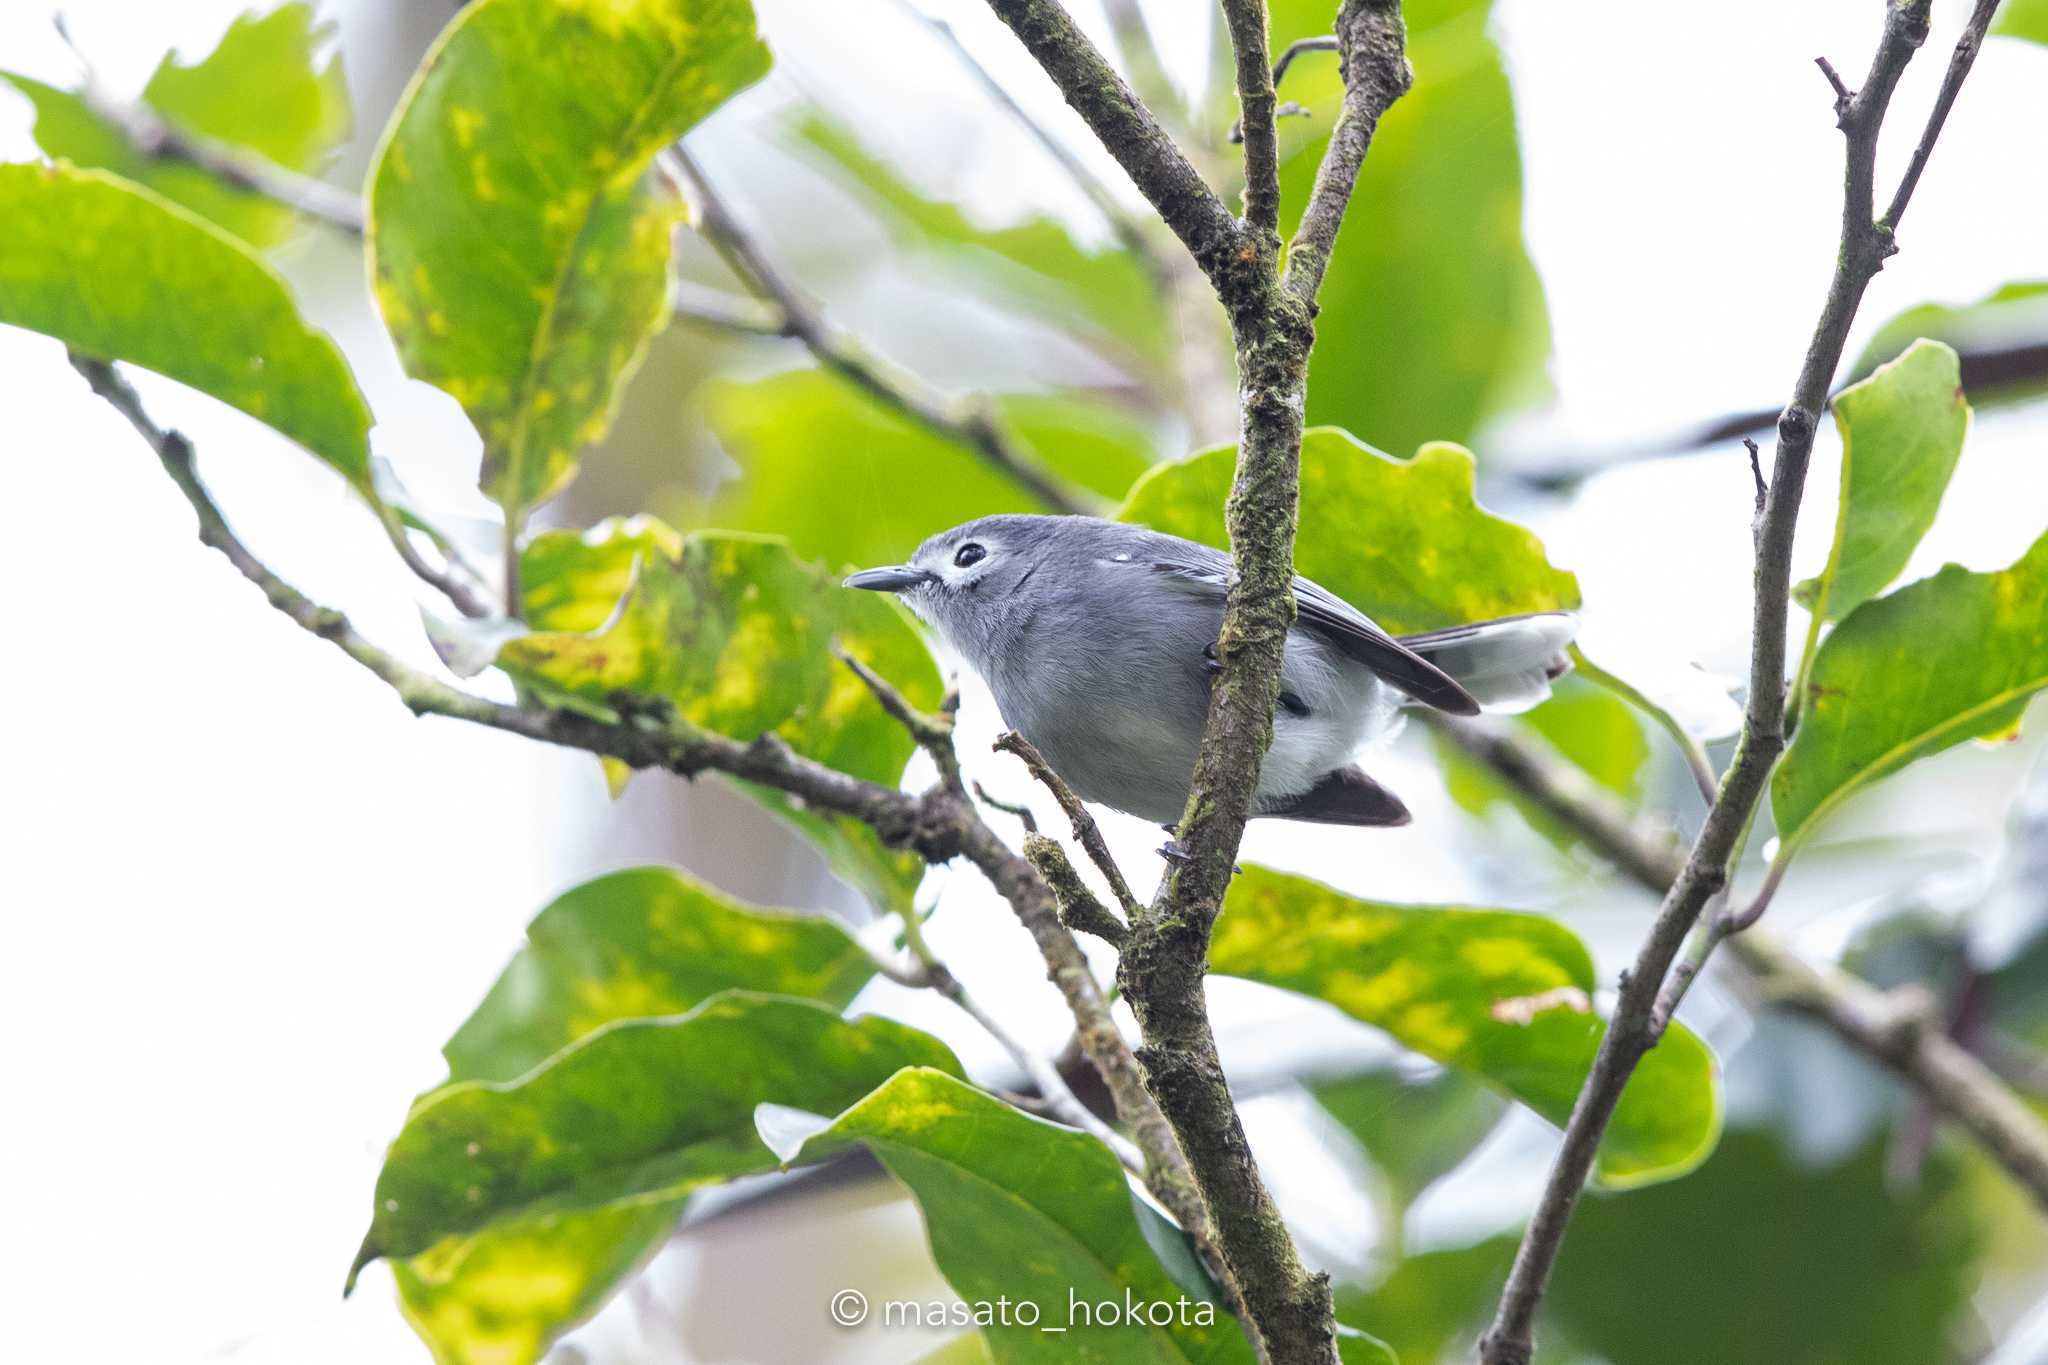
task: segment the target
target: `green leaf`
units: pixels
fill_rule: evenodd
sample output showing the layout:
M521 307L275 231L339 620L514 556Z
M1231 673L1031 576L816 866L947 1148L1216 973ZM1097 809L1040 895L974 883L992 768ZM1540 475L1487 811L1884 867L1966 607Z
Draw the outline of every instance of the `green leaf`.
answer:
M2048 0L2008 0L1990 30L1993 35L2011 36L2048 45Z
M0 255L0 321L53 335L83 354L135 363L189 385L265 422L329 463L374 503L367 440L370 414L338 347L324 334L306 325L283 281L236 239L154 194L103 172L37 165L0 165L0 221L7 223L8 249Z
M827 917L751 907L668 867L643 867L610 874L575 887L547 906L527 928L528 942L444 1048L452 1080L512 1080L564 1046L615 1020L682 1013L721 990L736 989L811 999L843 1008L874 973L873 961L842 925Z
M244 14L233 23L211 54L189 66L167 54L143 91L143 102L179 130L252 152L292 171L314 172L349 133L348 90L338 56L322 58L332 44L334 24L317 20L312 5L290 2L264 15ZM94 111L80 95L12 74L0 73L36 105L35 141L50 158L108 170L142 184L252 244L270 245L294 226L291 209L258 195L240 190L207 171L173 159L142 155L119 126Z
M1540 390L1550 343L1543 291L1523 240L1521 168L1513 99L1499 48L1488 32L1490 6L1477 0L1424 0L1404 6L1415 85L1379 121L1322 289L1307 391L1308 422L1343 426L1383 449L1406 450L1432 439L1469 440L1487 416ZM1336 57L1318 53L1290 68L1284 95L1314 111L1311 119L1282 121L1284 233L1291 236L1307 203L1342 93ZM1332 12L1327 0L1276 0L1272 24L1277 52L1288 40L1330 32Z
M1576 609L1580 600L1576 577L1551 566L1536 535L1479 507L1474 498L1475 465L1469 451L1442 442L1425 445L1412 460L1396 460L1331 427L1307 432L1301 454L1301 509L1296 558L1298 570L1398 635L1526 612ZM1132 489L1117 518L1227 549L1223 512L1234 469L1235 449L1223 446L1150 471Z
M934 1070L904 1071L787 1153L790 1163L816 1160L857 1142L866 1146L919 1201L937 1268L969 1306L1010 1301L1009 1320L979 1323L991 1360L1011 1362L1250 1362L1254 1356L1238 1325L1225 1309L1189 1293L1164 1267L1146 1235L1123 1169L1107 1148L1091 1137L1032 1117ZM1172 1314L1168 1325L1103 1324L1094 1306L1110 1304L1121 1319L1127 1298Z
M1337 1312L1384 1323L1395 1349L1414 1365L1448 1365L1466 1362L1497 1300L1512 1263L1519 1236L1494 1237L1464 1247L1428 1251L1402 1258L1385 1278L1369 1290L1342 1288L1337 1293ZM1538 1333L1540 1347L1553 1346L1554 1330L1546 1322Z
M1840 502L1829 559L1820 576L1797 584L1793 596L1823 620L1838 620L1879 592L1898 575L1932 523L1961 450L1971 414L1961 388L1958 356L1949 346L1922 339L1864 380L1838 393L1831 404L1843 443Z
M354 1268L384 1256L417 1256L449 1238L550 1216L670 1202L703 1185L773 1168L775 1158L754 1133L753 1109L764 1102L822 1112L847 1107L905 1066L935 1067L955 1075L959 1065L940 1042L914 1029L873 1015L846 1022L831 1008L804 1001L737 991L717 994L681 1017L613 1022L571 1045L540 1068L513 1082L465 1082L433 1092L414 1108L390 1150L377 1182L374 1215Z
M1606 1028L1590 1008L1596 983L1590 956L1571 932L1548 918L1508 911L1389 904L1355 899L1308 880L1249 865L1232 883L1212 946L1211 969L1314 996L1384 1031L1413 1051L1487 1080L1555 1124L1565 1122ZM1717 1063L1697 1037L1675 1023L1657 1048L1643 1059L1621 1101L1600 1152L1598 1175L1611 1188L1672 1179L1696 1167L1712 1150L1721 1126L1721 1098Z
M1887 1175L1884 1143L1875 1140L1832 1169L1813 1170L1764 1132L1730 1132L1714 1159L1684 1182L1612 1198L1583 1200L1573 1219L1568 1252L1558 1260L1549 1306L1591 1356L1608 1361L1690 1365L1772 1361L1773 1365L1911 1365L1974 1356L1971 1302L1981 1280L1982 1234L1967 1181L1954 1158L1937 1147L1914 1183Z
M1957 305L1930 303L1906 309L1883 324L1862 351L1850 372L1860 379L1900 353L1918 338L1933 338L1965 351L1975 346L2008 344L2038 335L2043 318L2048 316L2048 280L2012 282L1973 302Z
M426 57L388 130L370 181L371 249L376 295L408 372L451 393L484 436L484 487L514 521L573 477L579 449L604 434L621 387L666 317L669 241L681 208L653 185L647 169L652 156L764 73L770 62L746 0L483 0L465 7Z
M984 227L971 220L957 205L927 196L866 147L852 130L815 112L796 123L796 135L839 180L879 214L899 247L927 251L971 288L992 293L1019 310L1069 328L1077 327L1132 351L1155 366L1164 363L1173 343L1159 293L1143 262L1119 247L1086 248L1077 243L1064 223L1042 215L1001 227Z
M781 541L744 535L700 533L684 539L680 556L643 555L630 592L602 629L590 632L539 631L503 644L497 661L507 672L552 700L608 717L622 694L667 704L688 723L747 741L772 730L799 753L854 776L894 786L915 746L903 728L884 713L861 682L831 655L834 641L893 683L914 705L930 710L942 693L937 670L904 611L891 600L839 588L835 576L798 562ZM918 856L884 848L869 825L816 811L779 792L749 785L747 790L821 846L835 872L884 911L905 909L924 871ZM601 538L589 547L592 562L616 566L617 545ZM544 540L549 555L572 558L577 540L574 536Z
M1814 661L1797 731L1772 780L1773 806L1781 838L1781 861L1838 804L1863 787L1919 759L1967 740L2006 732L2016 724L2029 699L2048 683L2048 540L2045 535L2014 566L1998 572L1971 573L1956 565L1858 607L1823 642Z
M740 465L740 473L703 514L706 524L787 535L799 552L838 566L901 562L923 538L961 522L993 512L1044 510L1030 494L962 445L926 431L831 374L803 369L752 382L716 384L706 393L707 418L720 443ZM1105 402L1073 395L1015 395L995 402L1012 432L1056 475L1110 498L1118 497L1152 461L1149 433L1129 414Z

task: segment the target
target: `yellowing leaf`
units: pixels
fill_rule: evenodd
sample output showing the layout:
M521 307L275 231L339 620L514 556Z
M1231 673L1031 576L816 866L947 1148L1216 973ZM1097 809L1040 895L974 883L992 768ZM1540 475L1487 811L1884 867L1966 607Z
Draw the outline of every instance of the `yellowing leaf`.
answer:
M1606 1029L1590 1005L1596 985L1590 956L1569 929L1543 917L1506 911L1392 904L1354 899L1318 883L1249 866L1232 882L1211 948L1211 969L1307 994L1384 1030L1408 1048L1486 1080L1556 1124L1565 1122ZM1718 1065L1698 1037L1674 1023L1658 1047L1643 1059L1603 1140L1597 1171L1606 1185L1623 1187L1674 1178L1693 1169L1711 1152L1721 1129Z
M417 73L386 136L371 178L369 210L375 293L409 373L445 389L465 407L485 440L484 487L514 521L572 477L580 450L607 430L618 393L666 316L669 240L681 206L652 185L647 168L653 155L765 72L770 62L746 0L480 0L462 9Z
M607 714L622 695L664 702L689 723L746 741L772 730L802 754L852 775L894 786L915 746L901 726L883 712L862 683L831 655L834 641L896 685L914 704L930 710L941 695L937 670L904 612L893 601L839 587L836 576L798 562L781 541L744 535L701 533L683 540L680 555L643 554L630 593L597 631L539 631L504 643L498 665L551 699ZM819 812L776 790L748 787L748 791L820 845L836 873L883 909L904 909L923 873L920 858L883 848L870 826ZM561 560L583 552L591 563L617 565L620 539L580 541L574 535L545 540L546 552ZM581 612L578 623L595 615L594 606Z
M1577 608L1580 598L1574 575L1551 567L1536 535L1479 507L1474 498L1474 462L1469 452L1444 442L1427 445L1410 461L1392 459L1332 427L1308 431L1301 452L1301 508L1296 557L1297 570L1398 634L1522 613ZM1222 548L1229 548L1222 514L1234 471L1235 449L1222 446L1149 471L1132 489L1117 518Z

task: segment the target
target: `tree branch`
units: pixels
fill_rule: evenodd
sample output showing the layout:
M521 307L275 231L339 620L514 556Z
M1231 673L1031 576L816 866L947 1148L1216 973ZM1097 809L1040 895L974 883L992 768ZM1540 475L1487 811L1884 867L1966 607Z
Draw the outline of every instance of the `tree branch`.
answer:
M1013 754L1024 762L1032 777L1048 788L1071 823L1073 837L1082 846L1115 895L1127 922L1138 917L1142 910L1109 850L1094 818L1071 788L1054 772L1041 753L1020 734L1013 731L1000 736L993 746L998 751Z
M735 217L692 158L678 145L658 158L665 171L692 187L702 232L752 290L777 309L777 318L740 319L730 307L708 317L701 292L691 287L674 300L684 316L756 333L767 331L801 341L819 363L923 429L971 450L1054 512L1073 513L1097 510L1093 496L1067 485L1015 441L984 400L952 400L909 375L883 366L849 337L829 325L813 304L782 274L758 242Z
M1938 1112L1967 1132L2048 1211L2048 1127L2000 1082L1994 1061L1981 1061L1942 1030L1913 992L1886 992L1840 970L1812 966L1769 936L1753 931L1731 941L1731 948L1763 1004L1799 1013L1828 1029L1854 1050L1892 1071ZM1486 745L1467 750L1498 776L1578 833L1587 845L1652 894L1664 895L1683 872L1684 858L1665 840L1639 827L1610 795L1586 782L1576 770L1518 738L1498 733Z
M1278 275L1277 190L1265 177L1272 111L1263 14L1235 0L1227 8L1242 90L1249 83L1247 147L1249 223L1242 227L1055 0L989 0L1175 232L1210 279L1231 320L1239 360L1240 452L1225 515L1234 567L1216 650L1220 666L1177 840L1186 858L1172 866L1153 904L1133 920L1120 955L1119 980L1141 1024L1144 1078L1185 1149L1260 1344L1276 1362L1335 1362L1335 1328L1327 1276L1308 1272L1255 1165L1220 1065L1203 991L1210 933L1229 882L1271 730L1284 645L1295 615L1291 585L1304 399L1315 295L1348 198L1380 114L1409 84L1399 0L1343 0L1335 26L1346 82L1345 109L1318 174L1316 193L1285 284Z
M457 689L391 656L358 634L343 614L308 600L256 558L236 536L196 473L190 443L180 434L156 425L132 387L106 362L73 355L73 367L144 438L197 515L201 542L219 551L278 610L310 633L330 642L393 690L414 715L437 715L619 760L637 769L660 768L688 778L713 770L793 794L815 809L850 816L870 826L887 846L911 849L933 864L964 856L990 881L1031 935L1074 1019L1081 1049L1101 1075L1118 1113L1145 1157L1148 1186L1201 1247L1212 1245L1213 1234L1185 1158L1159 1108L1145 1090L1139 1067L1077 942L1060 922L1053 893L1029 862L1006 846L981 819L968 798L943 783L918 796L863 780L798 755L771 731L748 743L699 729L646 698L620 698L630 707L618 723L606 723L578 713L494 702Z
M276 202L294 212L359 238L365 234L365 209L360 197L325 181L288 169L254 152L180 130L144 102L116 101L98 86L93 69L60 17L56 23L58 33L87 73L79 96L93 113L116 128L134 152L146 158L187 164L238 190Z
M1343 102L1299 228L1289 247L1285 286L1304 302L1312 304L1320 288L1355 182L1380 118L1412 85L1412 73L1405 55L1405 32L1398 0L1346 0L1340 9L1336 35L1345 88Z
M1244 215L1247 229L1262 237L1270 237L1277 249L1280 203L1279 164L1276 123L1276 78L1269 59L1268 23L1265 0L1221 0L1235 58L1236 83L1241 112L1238 127L1242 141L1245 168Z
M988 0L991 8L1011 29L1121 166L1228 302L1234 277L1248 261L1239 260L1243 236L1233 215L1178 146L1056 0Z
M1726 887L1731 858L1785 742L1785 641L1792 541L1819 414L1865 289L1893 249L1890 229L1874 217L1874 164L1879 130L1898 78L1927 34L1929 0L1890 0L1881 41L1863 88L1837 107L1847 144L1841 233L1835 271L1788 405L1779 419L1773 474L1758 534L1750 688L1743 732L1709 815L1684 865L1664 896L1655 922L1622 984L1616 1010L1577 1101L1543 1195L1522 1240L1493 1323L1480 1344L1482 1365L1529 1365L1536 1311L1603 1134L1635 1065L1656 1040L1656 1007L1668 970L1706 905Z

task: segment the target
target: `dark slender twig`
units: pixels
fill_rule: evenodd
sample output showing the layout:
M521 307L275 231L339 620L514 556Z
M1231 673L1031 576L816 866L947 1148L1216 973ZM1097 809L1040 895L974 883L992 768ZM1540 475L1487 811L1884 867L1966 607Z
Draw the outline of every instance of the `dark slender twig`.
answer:
M996 105L1033 137L1102 216L1123 246L1144 263L1156 279L1163 280L1169 272L1145 226L1127 209L1108 185L1075 153L1074 149L1026 111L1009 92L966 47L948 22L919 8L909 0L898 0L898 4L948 46L958 64L970 75Z
M1001 735L994 743L995 750L1012 754L1024 762L1031 775L1051 792L1071 823L1072 833L1109 885L1128 922L1142 913L1142 907L1130 890L1091 813L1071 789L1051 768L1041 753L1020 734L1013 731Z
M661 155L660 164L693 189L703 233L751 287L779 311L780 321L773 333L798 339L823 366L927 431L970 449L1053 511L1070 513L1100 510L1092 496L1061 481L1017 443L984 399L950 399L911 376L884 365L826 322L820 312L780 270L749 231L738 221L692 158L678 146Z
M365 232L365 210L360 197L325 181L290 170L258 154L177 128L145 103L116 101L100 88L90 66L60 17L55 24L60 36L78 58L87 75L80 96L91 111L116 129L137 154L150 159L177 162L192 166L235 189L278 203L296 213L360 238Z
M895 686L875 672L863 661L835 643L833 649L835 656L865 685L881 707L907 731L920 748L931 756L946 787L956 794L965 795L965 788L953 740L955 715L959 700L957 684L949 683L937 714L927 713L914 706Z
M1780 417L1774 464L1757 549L1750 690L1743 731L1720 791L1685 864L1662 900L1658 916L1622 985L1615 1012L1577 1100L1540 1202L1525 1232L1491 1327L1480 1344L1482 1365L1529 1365L1536 1312L1602 1136L1634 1068L1655 1040L1665 976L1702 912L1727 886L1730 861L1785 742L1786 626L1792 542L1817 422L1863 293L1893 249L1891 230L1874 216L1874 166L1879 129L1900 75L1927 35L1929 0L1890 0L1883 35L1866 81L1844 107L1840 121L1847 142L1841 235L1834 275L1787 407Z
M1241 264L1236 259L1241 233L1229 209L1057 0L989 0L990 8L1007 24L1172 230L1220 292Z
M1880 221L1886 228L1895 233L1924 171L1938 137L1980 49L2001 0L1976 0L1972 14L1955 46L1930 113L1907 168Z
M980 782L974 782L971 789L975 798L984 805L1017 819L1027 834L1039 832L1036 820L1029 807L1021 803L1008 802L995 797L986 790Z
M1275 89L1283 81L1285 74L1297 57L1309 52L1334 52L1338 50L1338 41L1334 34L1298 39L1290 43L1273 65L1271 79ZM1304 107L1291 101L1275 109L1275 116L1306 115L1310 112ZM1227 140L1233 145L1241 144L1244 136L1242 119L1232 124Z

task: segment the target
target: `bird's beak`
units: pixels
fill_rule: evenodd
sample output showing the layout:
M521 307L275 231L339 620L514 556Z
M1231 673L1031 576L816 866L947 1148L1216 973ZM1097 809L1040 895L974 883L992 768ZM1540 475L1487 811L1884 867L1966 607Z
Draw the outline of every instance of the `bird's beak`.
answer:
M928 571L905 565L866 569L844 579L842 587L885 592L899 592L932 581L936 576Z

